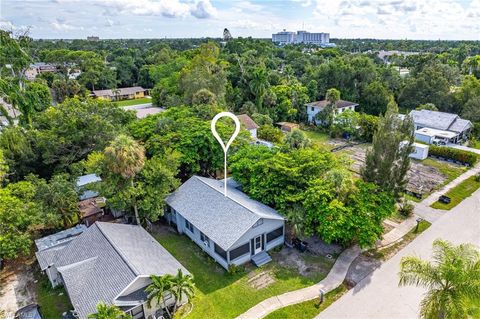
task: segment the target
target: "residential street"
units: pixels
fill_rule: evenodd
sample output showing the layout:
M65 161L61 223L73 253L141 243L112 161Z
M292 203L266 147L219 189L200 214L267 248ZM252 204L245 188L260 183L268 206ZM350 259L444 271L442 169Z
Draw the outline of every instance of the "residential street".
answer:
M315 318L354 318L358 319L367 318L418 318L418 308L424 290L416 287L398 287L399 262L403 256L414 255L426 259L431 257L433 241L438 238L448 240L456 244L470 242L480 247L480 189L478 191L438 219L431 227L370 275L364 279L355 287ZM421 209L420 204L416 209Z

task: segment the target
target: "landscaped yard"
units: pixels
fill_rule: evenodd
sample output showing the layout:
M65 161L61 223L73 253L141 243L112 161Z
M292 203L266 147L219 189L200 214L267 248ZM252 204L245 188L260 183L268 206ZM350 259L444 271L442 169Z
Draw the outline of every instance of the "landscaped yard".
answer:
M71 305L68 297L64 289L61 287L54 289L51 286L49 281L46 276L36 272L35 276L37 281L35 290L36 294L36 302L40 305L42 314L44 319L57 319L61 318L62 313L63 313L74 308Z
M318 315L322 311L330 305L348 291L344 284L335 289L325 295L324 302L320 304L318 299L316 299L293 305L277 310L265 317L265 319L311 319Z
M449 210L456 206L463 200L468 197L480 187L480 181L477 181L476 176L472 176L455 187L448 191L445 195L451 198L451 202L448 204L444 204L438 201L432 204L431 207L437 209Z
M144 98L134 99L129 100L125 100L114 102L116 105L124 107L125 106L129 106L141 104L151 103L153 99L145 97Z
M323 147L327 146L328 148L328 143L327 143L330 137L329 138L328 134L324 133L314 130L302 130L308 138L312 140L312 143L318 146L323 146Z
M234 318L247 310L261 301L275 295L312 285L324 278L335 261L319 256L312 257L315 261L319 263L321 271L308 272L302 276L297 268L281 266L279 259L280 253L270 252L274 260L261 268L255 268L248 266L245 272L234 274L229 274L209 257L195 244L185 236L178 235L164 228L154 236L162 245L192 273L196 286L196 296L193 300L193 309L187 318L213 319L217 318L221 319ZM309 263L313 260L302 260L301 262ZM266 287L258 288L266 285Z

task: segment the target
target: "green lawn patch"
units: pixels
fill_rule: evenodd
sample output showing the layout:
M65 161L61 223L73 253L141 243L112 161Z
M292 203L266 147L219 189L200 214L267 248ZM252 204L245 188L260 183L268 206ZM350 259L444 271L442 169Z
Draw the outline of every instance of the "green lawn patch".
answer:
M330 138L328 134L314 130L302 130L303 133L310 139L311 139L313 144L318 146L327 147L331 148L331 146L327 143L329 139Z
M449 210L457 205L466 198L468 197L480 187L480 182L476 180L476 176L471 176L471 177L462 182L458 185L450 190L444 195L450 197L451 201L449 204L444 204L438 201L432 204L430 207L437 209Z
M36 297L37 302L41 308L41 312L44 319L57 319L61 318L62 313L67 311L73 309L67 294L63 287L52 288L50 283L47 277L37 272L35 276L37 280L35 289Z
M325 277L328 271L322 272L312 272L308 277L301 276L296 269L284 267L275 261L276 255L281 253L270 252L274 260L268 264L258 269L248 266L246 271L232 275L228 273L186 236L179 235L172 233L163 232L155 235L156 239L181 263L193 274L196 287L196 296L192 299L193 309L187 318L212 319L219 319L234 318L246 311L253 306L267 298L286 292L302 288L316 283ZM275 282L264 288L256 289L249 284L248 280L262 271L269 272ZM331 261L328 267L330 269L334 261Z
M329 306L335 301L348 291L345 285L341 285L335 289L325 295L324 302L320 304L318 299L316 299L293 305L277 310L265 317L265 319L312 319Z
M146 98L133 99L129 100L125 100L114 102L117 105L122 107L126 106L130 106L134 105L150 103L152 102L152 98L148 98L144 97Z

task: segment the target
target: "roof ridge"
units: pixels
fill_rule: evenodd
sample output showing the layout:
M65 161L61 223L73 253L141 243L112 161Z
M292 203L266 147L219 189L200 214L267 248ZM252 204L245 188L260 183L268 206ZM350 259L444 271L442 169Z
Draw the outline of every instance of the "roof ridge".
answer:
M119 255L126 264L132 271L136 276L140 275L140 273L138 269L136 269L136 267L130 263L126 257L117 245L114 244L114 243L108 236L100 226L100 225L105 223L101 222L97 222L99 221L95 222L95 223L102 234L107 240L114 249Z
M241 206L259 218L263 218L260 216L249 208L242 204L236 200L232 198L227 195L228 196L224 196ZM223 195L221 191L210 185L204 181L202 179L200 176L195 175L196 178L206 185L219 193ZM218 180L213 179L216 181Z

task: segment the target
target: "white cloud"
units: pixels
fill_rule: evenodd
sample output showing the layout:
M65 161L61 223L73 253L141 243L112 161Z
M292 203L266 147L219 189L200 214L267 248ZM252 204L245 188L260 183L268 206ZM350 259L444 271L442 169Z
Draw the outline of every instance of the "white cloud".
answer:
M200 0L193 4L190 10L191 15L197 18L201 19L205 19L214 17L217 15L217 11L213 6L209 0Z
M83 27L79 27L66 23L64 19L57 19L49 24L55 29L55 30L64 32L65 31L77 30L81 30L85 29Z

